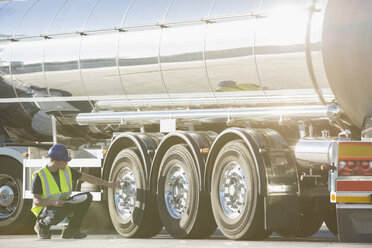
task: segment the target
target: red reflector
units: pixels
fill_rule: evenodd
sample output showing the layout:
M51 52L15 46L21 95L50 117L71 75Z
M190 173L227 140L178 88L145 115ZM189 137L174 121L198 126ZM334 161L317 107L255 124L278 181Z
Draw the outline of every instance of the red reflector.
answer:
M351 160L345 161L343 160L339 162L338 174L341 176L372 176L372 161L368 160Z
M355 162L353 161L348 161L346 165L348 167L346 168L353 169L354 168Z
M367 191L367 192L371 191L372 185L372 181L337 181L336 183L336 187L337 191L363 191L363 192Z
M363 161L361 167L362 165L363 171L363 175L367 176L371 176L372 174L372 163L371 163L372 161Z
M367 161L362 161L361 165L363 169L368 169L369 167L369 162Z
M339 163L339 167L340 169L344 169L346 165L346 161L340 161Z

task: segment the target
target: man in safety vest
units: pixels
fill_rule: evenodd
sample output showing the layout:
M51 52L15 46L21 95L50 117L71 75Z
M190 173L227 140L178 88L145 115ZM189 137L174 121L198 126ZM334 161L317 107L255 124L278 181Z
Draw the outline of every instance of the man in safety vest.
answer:
M67 148L63 145L59 144L55 144L49 149L48 154L50 161L47 165L32 175L33 179L32 185L33 205L31 210L37 218L35 227L34 228L40 239L50 239L51 235L49 230L50 226L55 225L62 221L67 216L70 222L67 227L63 229L61 237L67 239L71 238L78 239L84 238L88 235L79 231L83 219L92 200L92 195L88 192L74 196L75 202L68 200L72 191L72 181L82 180L96 185L105 186L114 189L120 186L118 182L109 182L93 176L82 173L66 165L71 159L68 154Z

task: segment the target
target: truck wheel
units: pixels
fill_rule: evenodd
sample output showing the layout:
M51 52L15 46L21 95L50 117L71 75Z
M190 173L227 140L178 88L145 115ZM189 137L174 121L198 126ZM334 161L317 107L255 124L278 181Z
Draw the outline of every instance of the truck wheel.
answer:
M284 237L302 237L302 238L311 236L315 234L319 230L322 225L323 221L323 216L322 209L323 203L322 199L318 198L307 197L300 199L300 218L299 229L292 231L277 231L278 234Z
M22 165L15 160L7 157L1 157L0 160L0 234L23 234L32 232L33 224L35 224L35 218L31 211L32 200L23 199L22 194L22 185L23 187L22 178Z
M148 176L147 171L144 167L142 160L137 149L133 148L127 148L118 153L114 161L110 174L110 181L120 181L121 189L108 189L108 203L110 216L114 226L118 233L125 237L135 238L136 237L151 237L159 233L162 227L161 223L156 210L156 203L155 196L150 194L150 193L147 189Z
M213 168L211 184L211 194L212 208L215 219L220 230L228 239L242 239L255 240L264 239L272 233L264 229L264 209L263 200L258 193L258 174L255 167L253 157L243 142L239 140L235 140L228 143L222 148L217 157Z
M165 154L160 165L157 183L158 203L160 216L165 228L170 235L175 238L201 238L209 236L216 228L215 223L211 222L212 217L211 212L207 213L207 209L206 198L200 190L201 181L197 166L191 153L186 145L178 144L171 147Z

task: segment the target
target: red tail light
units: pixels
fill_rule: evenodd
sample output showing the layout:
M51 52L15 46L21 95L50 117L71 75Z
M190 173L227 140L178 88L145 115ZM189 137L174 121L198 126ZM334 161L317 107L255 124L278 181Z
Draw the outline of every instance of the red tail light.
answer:
M348 169L353 169L355 165L355 162L353 161L348 161L346 165Z
M351 161L345 161L343 160L339 162L338 173L340 175L345 176L352 175L353 168L352 163L348 163Z
M355 159L357 160L340 160L338 166L338 174L341 176L372 176L372 160L359 160Z
M369 161L363 161L362 160L361 165L363 169L368 169L369 167Z

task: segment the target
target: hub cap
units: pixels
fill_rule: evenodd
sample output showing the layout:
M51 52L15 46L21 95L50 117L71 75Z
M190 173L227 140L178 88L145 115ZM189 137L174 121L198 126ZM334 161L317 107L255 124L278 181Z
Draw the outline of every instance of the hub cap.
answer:
M180 219L185 211L187 205L189 186L186 174L183 168L179 165L173 165L169 170L166 177L165 184L165 194L164 192L166 206L169 213L172 217L176 219Z
M137 191L135 178L131 169L124 167L118 174L116 180L120 182L120 188L114 190L115 204L117 211L122 218L127 218L132 216L136 201L136 191Z
M15 180L7 175L3 174L0 174L0 219L4 219L9 217L15 213L17 209L19 202L20 193L19 188Z
M243 171L241 167L238 163L234 162L229 162L225 167L221 175L219 189L220 203L224 212L228 218L233 219L239 217L243 210L246 204L247 194L251 193L247 189L247 184L245 176Z

